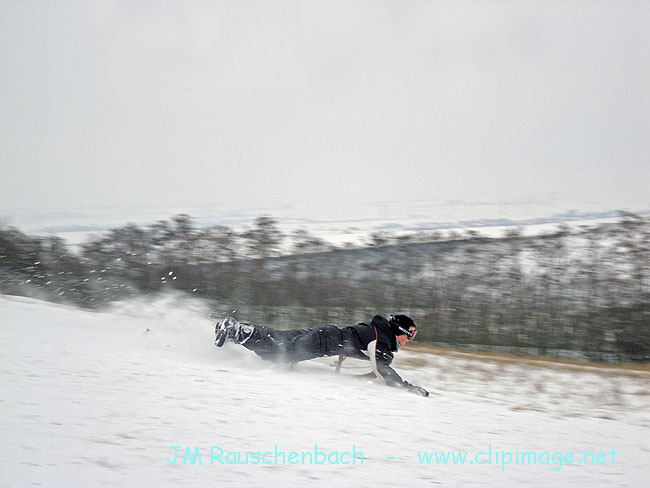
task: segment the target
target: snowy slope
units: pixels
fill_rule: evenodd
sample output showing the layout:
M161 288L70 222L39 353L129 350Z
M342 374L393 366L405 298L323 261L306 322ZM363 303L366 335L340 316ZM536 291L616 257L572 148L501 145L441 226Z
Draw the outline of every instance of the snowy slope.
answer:
M644 373L482 360L466 355L438 355L402 350L394 365L403 377L438 394L425 398L351 377L350 371L334 376L330 358L301 364L295 371L266 365L246 349L230 344L219 350L213 346L213 323L202 303L178 296L120 304L101 314L23 298L0 296L0 384L1 486L495 486L641 486L648 480L650 445L650 373ZM278 450L286 452L320 451L338 454L354 449L363 453L363 464L234 465L210 464L210 446L248 454ZM582 459L583 451L610 453L616 451L613 464L608 453L603 464L515 464L514 454L523 451L574 453ZM417 451L467 451L473 460L480 451L486 464L419 464ZM202 464L169 463L175 452L170 446L190 447L193 454L198 445ZM513 453L512 464L487 463L487 452Z

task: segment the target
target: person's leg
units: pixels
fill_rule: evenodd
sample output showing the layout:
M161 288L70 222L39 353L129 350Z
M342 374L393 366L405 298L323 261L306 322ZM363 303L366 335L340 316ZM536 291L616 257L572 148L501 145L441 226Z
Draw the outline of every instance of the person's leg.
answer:
M220 347L226 342L234 342L242 345L255 353L263 359L272 361L294 363L319 357L340 354L342 346L341 330L334 326L328 325L319 326L313 329L277 330L271 327L244 322L236 322L233 318L228 318L222 323L217 325L217 336L216 345Z
M297 362L325 356L339 355L342 349L342 344L341 331L338 327L331 325L322 325L308 331L308 333L298 335L288 342L286 349L286 355L290 362Z
M254 352L263 359L280 362L294 362L289 351L293 342L303 336L309 335L311 329L283 330L277 330L271 327L263 325L250 324L246 323L247 326L251 326L253 330L249 337L240 342L243 346Z

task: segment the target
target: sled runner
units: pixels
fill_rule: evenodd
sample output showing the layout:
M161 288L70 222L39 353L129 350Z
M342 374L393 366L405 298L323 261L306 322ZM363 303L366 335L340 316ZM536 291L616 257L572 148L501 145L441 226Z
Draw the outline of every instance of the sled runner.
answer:
M368 356L372 370L372 372L367 374L359 375L357 376L368 377L375 377L379 380L384 384L387 382L379 372L377 367L376 358L376 340L369 343L367 353L365 352ZM344 355L339 355L337 362L335 366L335 373L340 373L341 368L343 361L348 357Z

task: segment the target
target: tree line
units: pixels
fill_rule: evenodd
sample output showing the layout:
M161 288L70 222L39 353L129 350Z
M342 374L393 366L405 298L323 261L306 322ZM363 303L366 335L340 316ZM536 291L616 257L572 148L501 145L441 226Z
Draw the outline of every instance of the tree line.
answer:
M241 319L284 327L306 327L321 323L350 324L366 319L374 313L407 312L422 326L417 340L435 344L612 361L650 361L650 218L624 213L617 223L572 228L562 225L546 235L525 236L520 229L511 229L501 238L487 238L474 231L449 233L433 232L404 235L370 233L363 245L337 247L303 229L284 235L275 219L260 215L250 227L239 231L223 226L198 227L189 215L178 215L145 227L129 224L96 237L74 250L58 237L30 236L10 227L0 226L0 293L36 297L94 308L143 293L152 294L174 289L211 301L216 309L237 309Z

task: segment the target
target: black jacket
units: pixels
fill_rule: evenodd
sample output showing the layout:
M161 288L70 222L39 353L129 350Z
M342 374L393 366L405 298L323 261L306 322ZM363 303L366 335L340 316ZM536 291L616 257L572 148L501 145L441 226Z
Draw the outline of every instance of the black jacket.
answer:
M370 359L361 351L367 351L369 345L372 341L376 341L376 351L375 356L378 371L385 380L387 385L394 386L410 386L410 384L402 379L390 366L394 357L392 353L398 350L398 343L387 319L380 315L375 315L370 321L347 327L342 329L343 347L343 354L346 356L364 359Z

